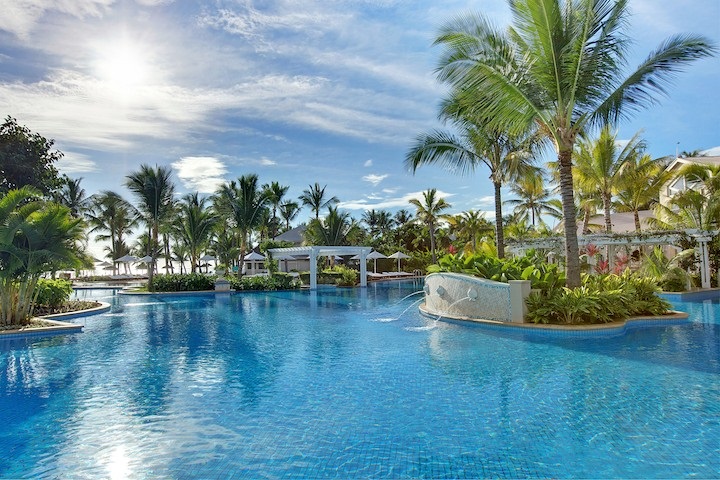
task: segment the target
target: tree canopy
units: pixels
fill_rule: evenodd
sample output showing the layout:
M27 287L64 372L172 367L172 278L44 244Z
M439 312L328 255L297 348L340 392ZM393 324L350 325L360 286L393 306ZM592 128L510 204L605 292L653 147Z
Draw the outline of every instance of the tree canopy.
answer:
M25 127L18 124L16 119L8 116L0 127L0 194L5 194L11 190L27 186L33 187L44 194L50 194L62 186L62 180L54 164L64 156L59 150L52 150L55 140L49 140Z

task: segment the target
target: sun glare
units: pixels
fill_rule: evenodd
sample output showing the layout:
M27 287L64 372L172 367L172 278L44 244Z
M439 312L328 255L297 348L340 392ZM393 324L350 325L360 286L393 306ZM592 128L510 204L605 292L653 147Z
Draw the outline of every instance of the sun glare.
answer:
M138 86L144 83L147 79L148 75L148 71L146 62L141 51L138 47L127 42L120 42L102 49L97 67L98 74L101 79L111 84L121 87L127 87Z

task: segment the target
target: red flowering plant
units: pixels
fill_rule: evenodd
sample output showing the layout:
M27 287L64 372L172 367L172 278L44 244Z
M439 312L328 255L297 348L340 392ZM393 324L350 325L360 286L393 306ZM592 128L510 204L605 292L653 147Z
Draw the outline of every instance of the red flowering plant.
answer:
M600 259L595 266L595 269L596 273L600 274L604 274L609 273L609 261L602 259Z

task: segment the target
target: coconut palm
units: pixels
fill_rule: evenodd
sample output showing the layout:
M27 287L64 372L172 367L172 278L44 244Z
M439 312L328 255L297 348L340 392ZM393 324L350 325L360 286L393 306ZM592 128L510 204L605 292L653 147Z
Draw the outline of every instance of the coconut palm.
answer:
M606 125L601 130L598 138L593 140L582 137L578 144L575 159L575 184L583 186L586 191L594 192L601 199L604 213L605 230L608 234L612 231L611 212L613 192L617 190L617 186L626 163L635 161L637 157L641 156L646 144L640 137L640 132L636 133L625 145L622 149L618 147L617 134L612 132L610 126Z
M423 197L422 201L416 199L412 199L408 202L417 208L417 218L427 226L429 235L432 262L437 264L437 259L435 250L436 242L435 235L438 223L447 217L442 212L452 207L451 205L437 195L437 190L433 188L423 192Z
M393 219L396 226L401 226L412 221L412 214L408 210L404 209L399 209L395 214Z
M337 208L330 206L328 209L328 214L322 219L314 219L309 222L305 234L306 240L312 245L318 245L339 246L352 244L355 238L360 234L361 230L357 222L353 220L347 212L339 212Z
M241 258L248 252L252 233L261 225L264 211L268 202L266 195L258 186L258 176L254 174L240 176L237 182L233 181L221 186L216 195L216 209L220 215L225 217L238 229L239 239L239 254ZM238 277L243 273L238 268Z
M545 183L543 175L539 172L528 175L521 176L514 182L510 185L510 189L518 198L505 201L504 203L510 205L514 205L514 213L529 215L531 219L531 223L534 228L537 225L536 220L541 225L545 225L541 215L546 214L556 218L561 216L561 212L556 209L551 202L552 198L552 194L550 190L545 187Z
M690 61L712 55L716 48L703 37L691 35L679 35L669 38L628 75L624 75L629 39L624 33L629 13L626 0L509 0L513 21L507 31L499 30L484 16L462 16L442 27L436 43L445 46L438 70L439 79L450 84L454 95L462 95L467 115L487 119L501 131L520 132L534 125L551 141L557 154L564 221L567 285L574 288L580 285L580 268L572 174L573 152L579 135L593 126L616 123L627 114L655 103L656 94L665 94L668 80Z
M63 175L61 188L53 193L52 197L54 201L69 208L73 216L78 218L85 212L88 201L85 190L80 185L82 178L72 179Z
M88 209L85 214L90 228L89 232L108 232L106 233L99 233L94 237L95 241L110 241L108 251L110 259L120 258L128 253L125 236L132 235L140 213L118 194L111 191L102 191L90 197Z
M455 97L448 100L443 107L442 117L451 120L460 132L460 137L446 131L436 131L418 136L414 145L406 155L405 165L415 172L420 165L439 164L455 172L462 174L472 172L481 164L489 169L489 176L494 188L495 210L495 232L499 258L504 258L504 250L505 246L503 229L501 189L505 183L530 174L532 158L533 137L526 133L519 135L511 135L495 129L486 122L462 116L460 97Z
M615 210L621 212L633 212L635 228L636 232L641 233L639 211L649 209L659 201L660 188L670 179L670 172L666 171L665 158L653 159L649 154L644 155L636 156L625 164L618 179L614 205Z
M195 273L201 253L208 245L213 232L213 228L217 220L217 216L207 204L207 198L202 199L197 192L185 195L179 205L179 215L176 233L177 236L186 247L191 263L191 273Z
M448 221L452 232L457 234L459 238L465 243L465 250L473 252L477 247L479 241L482 235L492 232L492 224L485 219L483 213L471 210L456 215L448 217Z
M285 222L285 231L290 230L290 222L294 220L298 216L300 211L300 207L298 203L293 201L289 201L284 203L279 206L280 211L280 215Z
M339 202L339 200L336 196L326 199L325 194L326 184L322 189L317 181L314 185L309 185L309 189L303 191L299 198L303 206L308 205L315 214L315 219L319 219L319 212L322 208L326 208Z
M171 169L167 167L159 167L153 168L148 165L141 165L139 170L130 174L126 178L126 186L137 198L140 214L148 229L148 245L145 253L152 257L148 270L148 289L152 291L152 287L156 258L156 252L158 248L158 241L161 224L169 220L174 207L174 185L171 180Z
M689 188L674 195L666 205L657 204L655 208L656 220L652 222L653 226L657 226L665 228L697 229L709 231L717 229L720 225L720 166L710 165L690 164L681 169L679 176L685 178L685 183Z
M269 184L266 184L262 186L265 195L271 208L272 215L270 225L270 236L273 240L277 236L279 228L279 222L277 218L277 210L279 209L283 199L290 187L288 186L281 186L278 182L274 181Z

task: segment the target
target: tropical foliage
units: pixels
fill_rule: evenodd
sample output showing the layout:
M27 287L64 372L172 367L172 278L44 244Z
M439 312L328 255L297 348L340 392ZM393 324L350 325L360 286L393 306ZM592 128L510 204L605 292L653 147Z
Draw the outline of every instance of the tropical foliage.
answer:
M80 252L79 243L84 236L84 226L81 219L73 218L68 208L54 203L40 200L38 192L28 187L24 187L18 190L12 190L0 199L0 326L26 324L32 314L38 281L42 273L56 271L63 268L75 268L83 265L83 257Z
M670 303L658 296L659 289L653 278L641 277L627 272L621 275L585 276L582 287L572 289L565 287L531 295L526 301L528 309L527 319L533 323L581 324L586 323L605 323L622 320L632 316L650 315L654 316L666 314L671 307Z
M598 126L616 124L623 116L654 103L657 96L665 94L667 85L673 74L693 60L711 55L714 49L706 39L691 35L678 35L668 39L633 71L625 73L629 40L624 31L629 13L626 1L606 0L515 0L509 2L513 18L511 26L505 31L498 29L487 17L471 15L457 17L442 28L435 42L445 47L439 63L438 78L451 87L451 96L462 102L462 117L487 119L495 130L518 133L536 126L555 149L563 213L568 287L580 286L580 269L573 182L573 154L579 136Z

